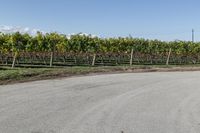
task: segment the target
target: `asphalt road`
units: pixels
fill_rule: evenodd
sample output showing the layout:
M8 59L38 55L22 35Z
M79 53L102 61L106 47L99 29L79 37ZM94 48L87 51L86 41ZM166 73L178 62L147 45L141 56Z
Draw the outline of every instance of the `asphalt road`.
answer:
M76 77L63 79L40 81L3 86L0 86L0 133L122 133L122 131L125 133L200 133L200 72L158 72L156 73L136 73L116 74Z

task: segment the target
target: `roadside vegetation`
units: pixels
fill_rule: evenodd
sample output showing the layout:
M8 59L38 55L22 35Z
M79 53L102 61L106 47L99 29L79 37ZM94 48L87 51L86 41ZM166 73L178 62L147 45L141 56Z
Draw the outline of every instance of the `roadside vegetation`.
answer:
M62 77L95 73L124 72L140 72L163 71L174 71L199 70L200 58L200 43L180 41L167 42L156 40L148 40L129 37L123 38L100 38L89 35L80 34L68 36L56 33L48 33L44 34L39 32L34 36L27 34L22 34L18 32L11 34L0 33L0 85L17 82L21 82Z
M16 67L12 69L9 67L0 67L0 85L4 85L9 84L23 82L40 80L51 79L58 79L64 77L78 76L96 74L118 73L124 72L122 73L133 72L137 73L140 72L159 72L180 71L199 71L200 69L199 65L171 65L168 66L164 65L134 65L132 66L110 66L94 67L90 67L86 66L86 67L81 66L71 67L59 67L49 68L51 67L45 68L40 68L20 67Z
M6 34L0 33L0 64L3 66L10 66L13 68L16 66L51 66L49 67L58 66L106 66L129 65L165 65L196 64L200 64L200 43L197 43L181 41L166 42L157 40L150 40L134 38L130 37L122 38L100 38L89 35L80 34L68 36L62 34L54 33L49 33L43 34L38 32L36 36L31 36L28 34L22 34L18 32L11 34Z

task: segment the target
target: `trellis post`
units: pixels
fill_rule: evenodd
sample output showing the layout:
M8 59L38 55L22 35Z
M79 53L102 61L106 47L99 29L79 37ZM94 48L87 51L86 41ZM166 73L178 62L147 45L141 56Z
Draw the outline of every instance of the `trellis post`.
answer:
M130 66L132 66L133 62L133 52L134 52L132 47L131 51L131 55L130 62Z
M172 49L171 51L171 47L169 50L169 51L166 63L166 65L169 65L169 61Z

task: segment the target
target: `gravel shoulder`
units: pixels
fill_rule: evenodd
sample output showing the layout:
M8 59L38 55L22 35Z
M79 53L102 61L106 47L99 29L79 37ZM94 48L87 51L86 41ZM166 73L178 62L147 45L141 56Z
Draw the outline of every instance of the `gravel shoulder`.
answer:
M37 67L39 68L23 67L19 67L12 69L8 67L0 67L0 85L4 85L11 84L27 82L42 80L55 79L57 79L69 77L91 75L111 74L122 73L134 73L155 72L161 72L190 71L200 71L200 66L198 65L185 65L181 66L169 65L170 66L162 65L134 65L132 66L112 66L92 67L85 67L81 66L73 67L61 67L47 68L43 68Z

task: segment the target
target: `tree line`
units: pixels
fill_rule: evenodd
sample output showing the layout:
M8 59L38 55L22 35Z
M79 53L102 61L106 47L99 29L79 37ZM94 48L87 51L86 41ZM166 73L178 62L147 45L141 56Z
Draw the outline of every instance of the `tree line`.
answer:
M170 59L171 55L184 57L188 58L189 56L193 58L192 62L194 63L199 60L200 46L199 42L194 43L189 41L173 41L169 42L157 40L152 40L137 38L128 37L110 38L104 38L94 37L90 35L86 35L82 34L71 35L70 37L63 34L53 33L48 33L44 34L39 31L34 37L28 34L23 34L18 32L9 34L0 33L0 54L2 58L2 64L5 57L12 54L12 67L14 67L16 63L17 58L19 57L20 53L46 52L50 53L49 65L52 66L54 61L55 53L69 53L80 54L89 53L93 55L93 57L91 65L95 65L96 55L99 54L105 54L109 53L118 54L130 54L130 63L131 65L135 57L134 54L145 55L144 58L149 57L152 63L153 59L158 58L164 56L168 59L166 60L167 65Z

